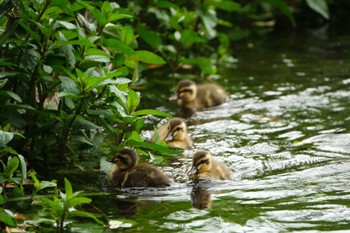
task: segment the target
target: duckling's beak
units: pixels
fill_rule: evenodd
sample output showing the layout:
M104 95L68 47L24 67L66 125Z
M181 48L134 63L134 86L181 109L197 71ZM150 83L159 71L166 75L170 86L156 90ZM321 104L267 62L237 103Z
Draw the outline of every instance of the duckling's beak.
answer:
M178 94L176 93L174 94L173 95L169 97L169 101L174 101L178 99Z
M192 177L193 175L197 174L198 171L196 166L192 166L190 171L187 173L188 177Z
M166 136L164 140L166 141L164 142L168 142L173 140L174 139L172 133L173 132L169 132L167 136Z

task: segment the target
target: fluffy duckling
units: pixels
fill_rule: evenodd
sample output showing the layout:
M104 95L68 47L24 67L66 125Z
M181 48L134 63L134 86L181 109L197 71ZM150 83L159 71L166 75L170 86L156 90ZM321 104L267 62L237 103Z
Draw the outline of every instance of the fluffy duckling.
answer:
M188 175L190 179L195 179L201 177L209 177L222 180L226 180L231 179L231 172L229 168L223 163L219 162L212 158L212 156L210 152L206 151L199 151L194 154L192 161L192 167L190 171L189 171L187 175Z
M189 137L187 126L185 122L182 118L172 118L165 124L160 126L157 130L159 136L159 140L162 141L166 142L169 147L173 147L185 149L191 147L193 144L193 142L190 136ZM150 142L154 143L155 141L155 135L153 135Z
M210 107L217 106L225 102L228 98L227 94L223 88L215 84L202 84L198 85L194 82L190 80L181 80L178 85L177 89L177 93L173 96L168 99L173 100L177 100L178 105L185 108L201 110L201 109Z
M108 176L108 180L111 186L118 187L164 187L170 185L170 179L159 170L155 167L149 164L138 164L138 157L135 151L130 149L124 149L118 152L117 152L114 158L107 161L117 164L118 165L110 170Z

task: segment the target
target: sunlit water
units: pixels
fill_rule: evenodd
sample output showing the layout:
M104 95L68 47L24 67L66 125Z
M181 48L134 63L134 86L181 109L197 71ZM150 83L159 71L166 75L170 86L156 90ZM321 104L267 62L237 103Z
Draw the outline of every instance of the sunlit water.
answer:
M127 232L317 232L327 231L346 232L350 229L350 78L349 43L326 40L310 36L299 40L282 41L278 44L270 42L255 45L253 49L243 48L236 53L239 58L236 69L228 69L222 70L223 77L217 81L224 86L230 94L230 100L221 106L197 113L188 120L190 133L195 143L193 148L184 151L178 166L170 166L163 169L175 180L171 188L163 189L139 190L125 190L111 195L94 198L95 205L106 213L110 219L125 219L133 221L132 225L123 226ZM232 181L218 181L208 182L198 186L187 182L186 172L191 161L191 155L198 150L208 150L232 169L234 176ZM176 114L174 103L156 100L153 107ZM172 91L152 90L155 96L161 96L164 100ZM160 85L159 89L168 90Z

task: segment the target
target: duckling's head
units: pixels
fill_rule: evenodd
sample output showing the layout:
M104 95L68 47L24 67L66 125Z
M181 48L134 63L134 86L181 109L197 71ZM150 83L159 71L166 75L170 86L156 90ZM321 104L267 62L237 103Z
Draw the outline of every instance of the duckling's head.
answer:
M181 80L178 85L176 97L171 97L171 100L173 100L177 99L178 103L180 104L193 101L196 97L197 93L197 88L196 83L190 80Z
M192 160L192 165L191 169L188 173L187 175L191 178L195 176L201 176L202 174L210 171L212 166L212 155L207 151L199 151L195 153Z
M180 141L186 138L188 133L187 126L185 122L182 118L173 118L169 120L168 125L168 134L166 138L165 137L165 141L169 142L170 141Z
M127 170L133 167L137 164L138 160L138 157L135 151L130 149L124 149L117 152L114 158L108 160L108 161L113 163L116 164L120 171L121 170Z

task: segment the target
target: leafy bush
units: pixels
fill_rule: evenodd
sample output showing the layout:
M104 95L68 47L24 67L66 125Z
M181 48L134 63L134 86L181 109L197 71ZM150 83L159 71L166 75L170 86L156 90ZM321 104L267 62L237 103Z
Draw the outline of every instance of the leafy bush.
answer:
M17 140L15 147L22 148L20 152L30 158L40 159L47 163L52 160L63 161L67 158L74 160L74 156L99 153L104 141L109 141L111 145L121 146L128 145L137 146L137 141L142 142L139 133L143 125L145 115L150 114L168 117L170 115L154 110L137 110L141 95L130 88L138 79L138 63L164 64L164 60L153 52L137 49L136 35L128 24L134 19L132 13L113 2L98 3L83 1L42 1L15 1L7 0L2 2L0 14L0 25L5 32L0 37L0 43L2 50L0 63L2 72L0 76L1 98L0 122L11 124L14 129L26 136L26 140ZM144 147L150 146L143 143Z

